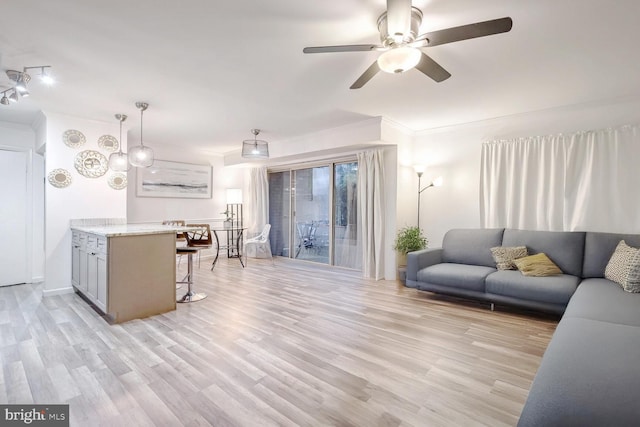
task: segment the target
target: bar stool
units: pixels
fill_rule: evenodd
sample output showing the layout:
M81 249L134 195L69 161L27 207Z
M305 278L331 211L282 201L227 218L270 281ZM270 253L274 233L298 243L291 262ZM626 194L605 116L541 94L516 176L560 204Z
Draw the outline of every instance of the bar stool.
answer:
M198 293L194 292L192 284L193 284L193 255L198 253L203 247L195 244L203 234L202 230L187 231L185 234L187 242L187 246L175 248L178 255L187 255L188 272L184 279L178 283L185 283L188 285L187 292L180 298L176 300L179 303L186 303L199 301L207 297L207 295L203 293Z

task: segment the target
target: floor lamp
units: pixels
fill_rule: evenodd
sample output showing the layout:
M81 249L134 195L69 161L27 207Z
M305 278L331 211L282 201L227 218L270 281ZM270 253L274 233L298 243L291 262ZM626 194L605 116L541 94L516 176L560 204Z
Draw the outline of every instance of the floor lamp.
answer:
M416 172L418 176L418 192L417 215L417 225L419 229L420 215L420 208L421 196L422 192L431 187L437 187L441 186L443 182L443 178L440 176L435 179L428 185L423 188L421 186L421 178L424 171L422 167L415 166Z

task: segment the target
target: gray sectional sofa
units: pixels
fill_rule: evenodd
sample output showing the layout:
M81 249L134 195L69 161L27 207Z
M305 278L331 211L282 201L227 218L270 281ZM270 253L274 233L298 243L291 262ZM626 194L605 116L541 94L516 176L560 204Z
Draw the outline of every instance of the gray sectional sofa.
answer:
M563 315L544 355L519 421L519 427L543 426L640 426L640 406L637 402L640 391L640 294L625 292L619 285L604 278L605 268L619 241L624 240L631 246L640 247L640 235L586 232L549 232L506 229L476 229L472 230L451 230L445 236L442 248L419 251L407 254L407 286L429 291L479 299L492 303L511 304ZM491 246L527 246L530 254L544 252L560 267L564 274L550 277L525 277L518 271L497 271L490 250Z

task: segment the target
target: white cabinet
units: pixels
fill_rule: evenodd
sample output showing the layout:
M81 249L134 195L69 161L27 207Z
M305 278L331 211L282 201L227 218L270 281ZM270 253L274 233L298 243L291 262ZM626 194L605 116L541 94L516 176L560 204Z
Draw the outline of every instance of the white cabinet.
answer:
M80 260L80 251L79 232L73 232L72 235L72 283L73 287L78 288L79 286L80 268L79 264Z
M106 313L107 307L107 297L108 293L107 286L108 281L107 276L107 241L106 237L99 236L88 233L78 232L74 231L72 241L72 285L100 309Z
M76 291L103 313L109 322L117 323L167 312L176 309L175 232L162 230L158 232L138 234L118 233L112 236L72 229L72 283Z

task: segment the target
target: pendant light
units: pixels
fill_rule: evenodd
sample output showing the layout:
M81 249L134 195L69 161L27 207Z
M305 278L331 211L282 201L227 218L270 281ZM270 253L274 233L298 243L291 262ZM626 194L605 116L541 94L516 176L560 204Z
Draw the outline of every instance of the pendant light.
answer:
M122 126L123 122L127 119L127 115L121 114L116 114L115 117L120 123L120 132L119 147L119 151L115 153L112 153L109 157L108 165L111 170L121 172L125 172L129 170L131 166L129 165L127 154L122 151Z
M128 157L130 164L136 167L148 167L152 166L154 159L154 154L152 149L143 145L143 113L148 107L148 103L142 102L136 102L136 107L141 111L140 138L140 145L133 147L129 150Z
M269 155L268 142L263 140L257 140L257 137L260 132L260 129L250 129L254 136L254 140L244 140L243 143L241 156L244 158L257 159L268 159Z

